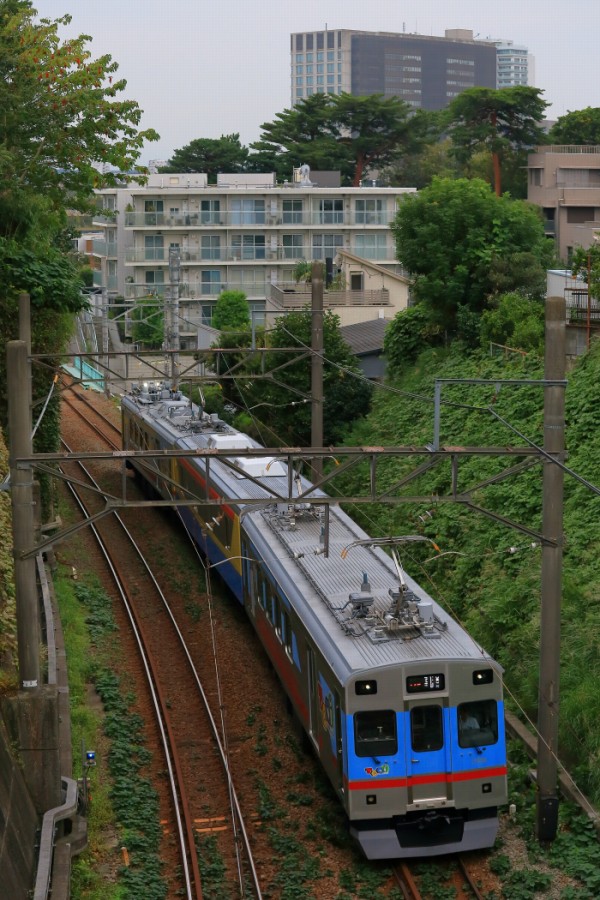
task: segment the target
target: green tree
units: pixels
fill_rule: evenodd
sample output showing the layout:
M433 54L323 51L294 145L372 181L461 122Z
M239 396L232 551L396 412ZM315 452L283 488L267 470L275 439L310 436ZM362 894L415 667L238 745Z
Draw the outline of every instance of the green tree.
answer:
M545 310L543 300L530 298L517 291L499 295L494 299L492 308L484 311L481 318L481 344L485 350L490 342L504 345L516 349L535 352L540 356L543 352L544 346Z
M240 143L239 132L228 135L222 135L219 139L203 138L198 138L181 148L175 150L167 165L161 169L162 172L195 173L206 173L208 177L208 182L212 184L217 183L217 173L237 173L246 171L248 156L248 149Z
M575 248L573 254L571 262L571 271L574 278L581 278L586 284L590 283L590 297L600 300L600 243L594 242L590 247L586 248L580 246Z
M340 443L346 428L368 412L373 387L362 375L352 352L341 336L338 317L329 311L324 314L323 325L324 357L324 444ZM290 444L311 445L311 403L302 401L296 394L272 380L255 382L245 396L245 404L248 408L258 406L256 416L267 420L278 441ZM274 328L268 334L268 345L272 351L267 354L266 371L276 370L277 380L310 395L311 379L311 368L306 359L290 363L290 355L280 352L278 348L311 348L312 312L307 309L279 317ZM261 416L261 406L265 407L266 416Z
M137 127L143 113L135 101L116 99L127 83L116 77L117 65L108 54L94 59L87 45L90 39L84 35L61 40L58 33L59 27L70 23L69 15L56 20L43 19L37 22L30 0L0 0L0 110L0 235L23 234L28 230L39 208L39 198L56 209L86 209L90 207L93 188L116 183L116 174L98 171L98 162L129 172L134 166L144 142L158 137L153 130L140 131Z
M569 111L564 115L558 118L548 134L549 143L560 144L600 145L600 108L587 107L581 110Z
M219 296L212 317L212 327L221 331L243 331L248 329L251 323L249 305L245 293L241 291L228 290L222 292Z
M520 288L525 281L531 295L543 295L545 288L545 272L552 260L552 249L544 234L539 211L526 203L495 196L483 181L462 179L435 179L430 186L418 194L407 196L399 208L392 229L396 240L398 260L414 275L413 293L416 300L425 304L433 322L440 325L451 334L460 334L459 326L468 312L479 316L488 305L490 297L500 289L506 291Z
M291 173L292 168L306 162L314 169L340 170L344 183L358 185L368 169L381 169L404 147L414 147L422 132L421 117L411 115L411 108L402 100L375 95L360 97L344 93L337 95L323 93L313 95L301 101L292 108L277 114L273 122L263 124L261 138L250 146L253 151L264 158L278 160L278 165L287 173Z
M150 349L157 349L161 347L164 341L164 306L158 297L144 297L137 300L131 312L132 328L132 337L135 342L143 344Z
M540 90L532 87L517 86L498 90L477 87L464 90L451 102L447 110L447 122L457 158L464 163L478 150L484 148L491 154L494 176L494 188L499 197L502 192L502 163L519 151L527 150L544 141L545 137L541 125L547 103L542 99Z

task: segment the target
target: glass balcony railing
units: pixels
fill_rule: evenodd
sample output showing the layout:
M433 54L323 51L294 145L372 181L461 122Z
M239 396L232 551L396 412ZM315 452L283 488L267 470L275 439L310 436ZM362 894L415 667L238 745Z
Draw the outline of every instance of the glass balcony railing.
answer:
M346 209L333 211L308 210L298 211L283 211L279 210L246 212L233 210L211 211L196 210L177 213L125 211L125 228L175 228L250 227L254 226L267 227L337 226L346 225L387 227L394 215L386 210L378 211L358 211ZM95 221L101 222L101 217L95 216Z
M254 261L272 261L307 258L308 246L271 247L257 245L251 246L236 245L232 246L180 249L180 264L198 263L203 264L217 262ZM169 248L132 247L126 251L126 263L161 263L167 265L169 261Z
M117 257L117 242L100 239L94 239L92 242L92 251L94 255L105 257Z
M233 282L218 281L202 282L180 282L179 287L179 297L181 301L200 299L216 300L220 293L229 289L243 291L249 297L264 298L268 289L266 282L241 280ZM144 282L125 282L125 299L132 300L148 297L156 297L168 299L170 295L170 287L169 283L148 284Z

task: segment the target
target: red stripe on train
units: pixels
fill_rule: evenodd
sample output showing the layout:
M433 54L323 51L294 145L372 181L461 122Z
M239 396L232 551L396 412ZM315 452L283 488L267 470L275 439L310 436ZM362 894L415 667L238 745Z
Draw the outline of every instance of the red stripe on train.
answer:
M491 768L452 773L437 773L429 775L398 778L389 778L375 777L368 780L352 781L348 782L348 790L372 790L375 786L379 789L404 788L427 784L452 783L505 776L507 772L507 766L500 766Z

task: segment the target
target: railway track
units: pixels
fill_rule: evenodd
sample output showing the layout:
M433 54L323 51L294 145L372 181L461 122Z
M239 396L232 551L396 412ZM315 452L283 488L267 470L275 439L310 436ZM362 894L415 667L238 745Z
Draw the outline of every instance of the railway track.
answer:
M62 381L64 388L61 399L79 418L83 420L90 429L113 449L121 449L121 429L98 409L97 405L89 400L84 389L69 380L69 376L63 376ZM81 408L85 407L86 412Z
M440 862L440 866L447 871L448 880L455 889L457 900L468 900L468 898L475 898L475 900L485 900L479 889L474 876L464 858L460 855ZM420 892L418 876L414 875L408 862L403 862L393 867L393 876L405 900L427 900L427 896Z
M155 715L158 738L166 763L172 812L168 830L176 835L175 841L181 862L181 888L189 899L203 897L202 884L196 848L197 832L213 834L226 867L228 881L236 884L240 896L249 896L248 884L254 897L262 896L246 828L231 776L222 724L213 717L209 700L183 636L157 580L121 516L114 513L91 526L116 584L138 648ZM83 500L84 488L71 486L78 505L86 517L98 511L100 496L94 493ZM101 488L86 467L76 464L94 492ZM173 702L175 686L177 695L186 697L185 707ZM190 723L194 723L192 741Z

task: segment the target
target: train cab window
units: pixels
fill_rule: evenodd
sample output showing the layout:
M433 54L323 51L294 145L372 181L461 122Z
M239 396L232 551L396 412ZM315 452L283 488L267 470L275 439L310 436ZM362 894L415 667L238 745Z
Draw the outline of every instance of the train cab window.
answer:
M460 704L457 708L458 734L458 745L463 748L468 748L494 744L498 741L498 724L497 703L493 700L487 700Z
M412 708L410 713L411 735L411 743L413 751L417 752L434 751L440 750L443 745L442 707L437 705L421 706Z
M354 732L356 756L361 757L375 757L395 755L397 750L396 712L388 710L358 712L354 716Z

